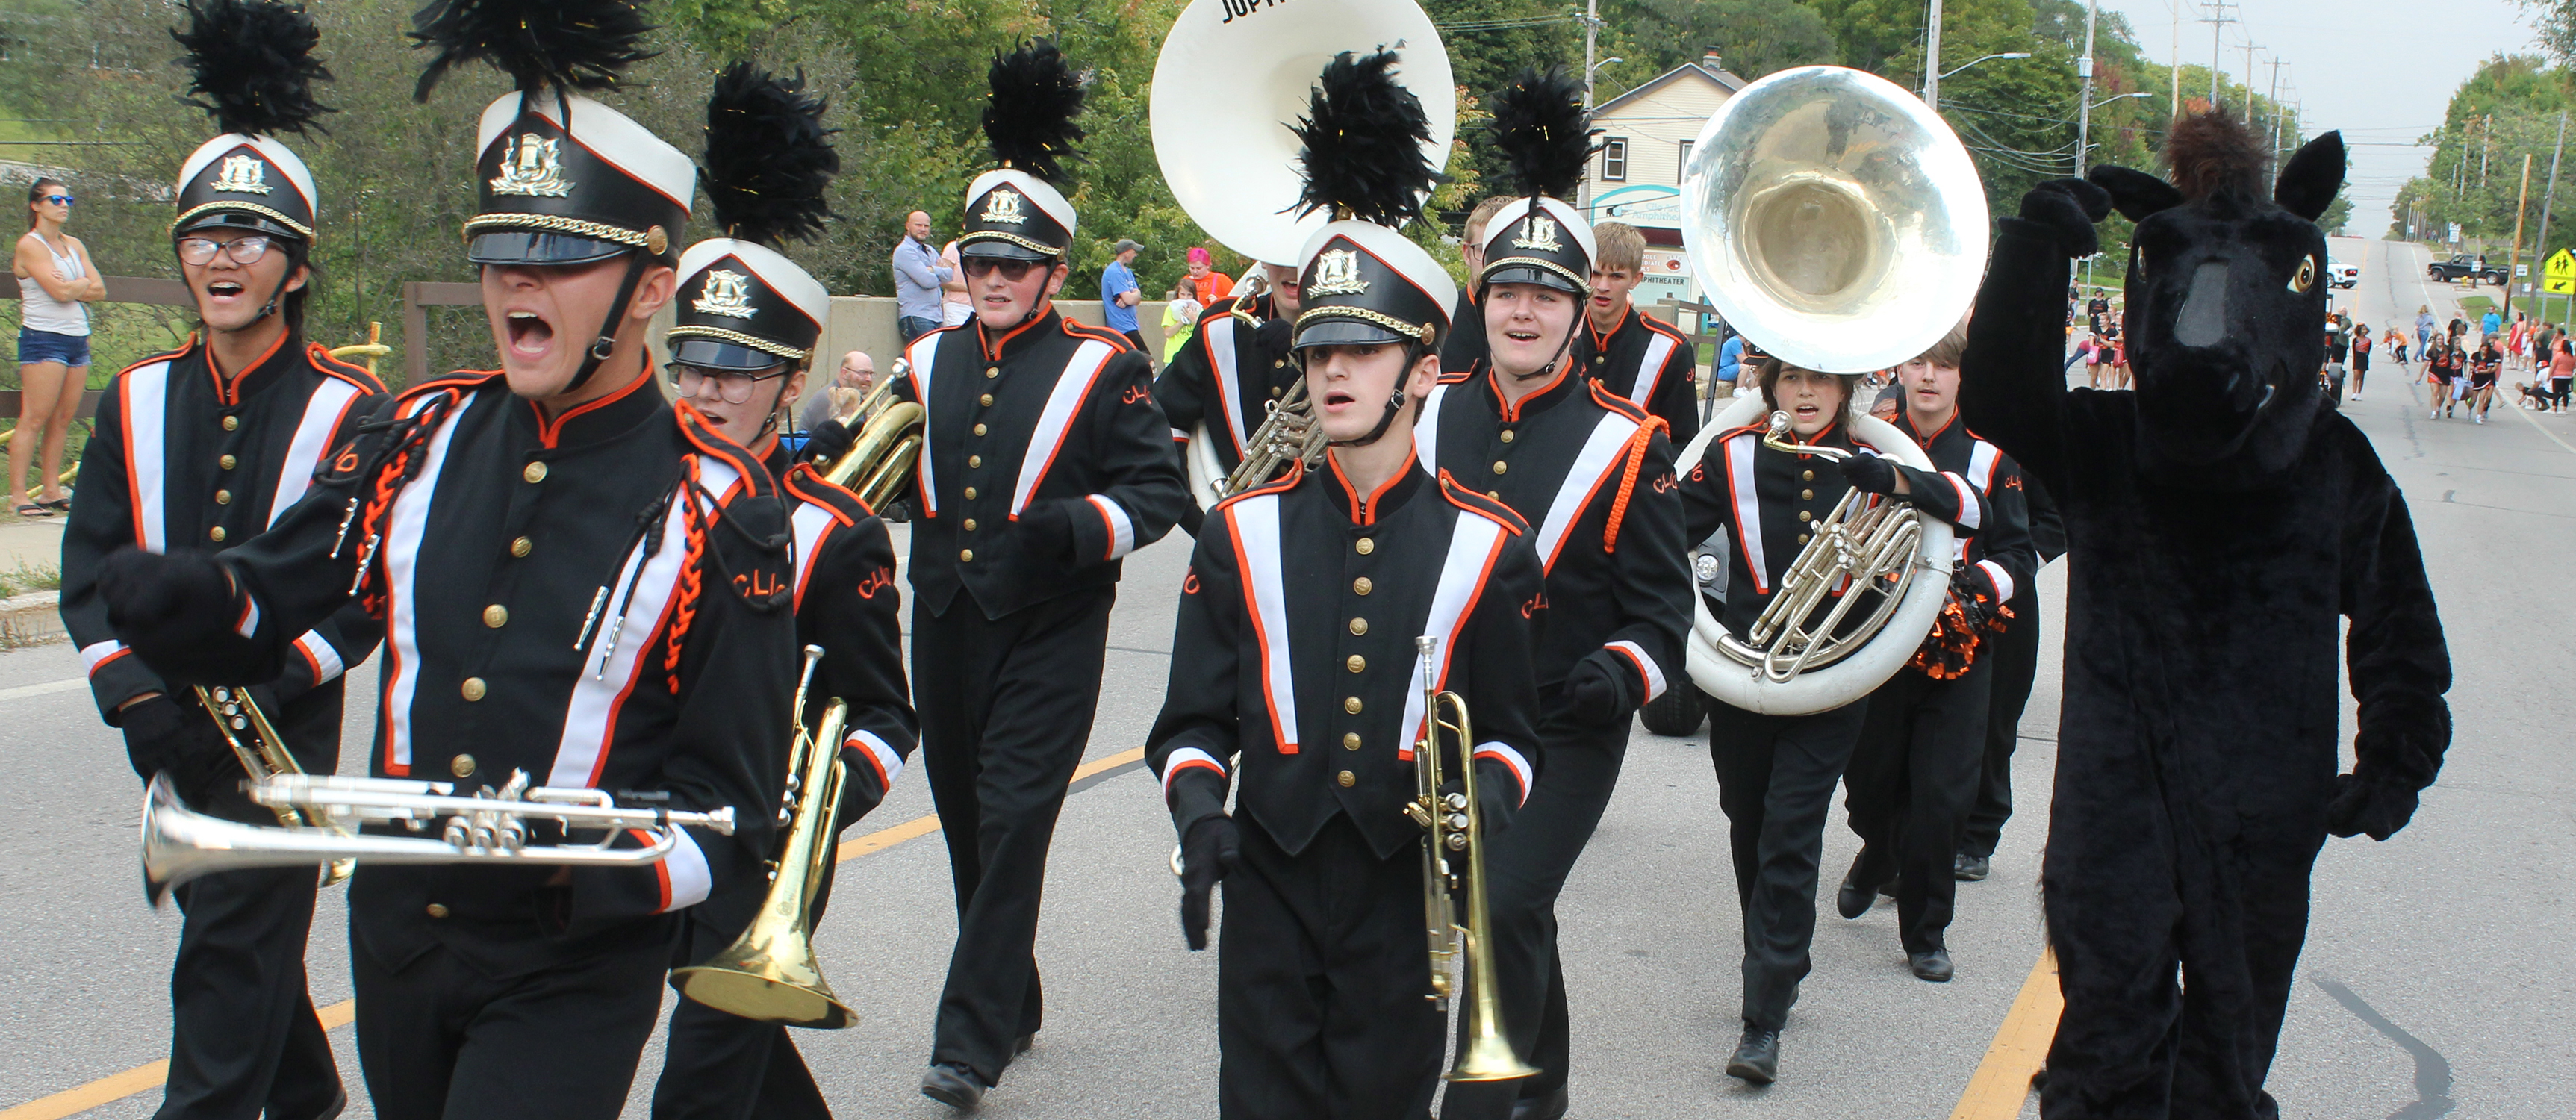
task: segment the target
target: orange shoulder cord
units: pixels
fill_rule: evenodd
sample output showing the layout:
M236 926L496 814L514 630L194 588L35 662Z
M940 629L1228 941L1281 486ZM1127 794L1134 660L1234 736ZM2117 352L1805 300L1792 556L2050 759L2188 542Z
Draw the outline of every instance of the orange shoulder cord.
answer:
M1643 458L1655 433L1669 429L1667 422L1663 417L1650 415L1632 436L1625 451L1626 459L1622 479L1606 524L1604 539L1604 552L1612 551L1632 492L1642 468Z
M462 395L450 389L432 398L389 437L387 448L379 451L369 478L361 482L364 504L356 522L362 543L357 560L358 574L351 592L368 614L380 619L385 617L388 589L380 559L380 546L389 527L391 508L424 461L415 458Z
M699 458L693 454L685 458L684 477L678 492L686 541L686 549L678 579L664 666L670 690L676 695L680 690L679 671L686 637L693 623L703 585L702 573L709 515L700 509Z

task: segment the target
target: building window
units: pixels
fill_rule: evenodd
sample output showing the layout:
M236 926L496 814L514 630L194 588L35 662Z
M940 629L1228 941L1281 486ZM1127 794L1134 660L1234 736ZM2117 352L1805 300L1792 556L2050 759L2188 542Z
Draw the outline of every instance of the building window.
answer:
M1606 139L1603 150L1603 178L1608 181L1623 181L1627 178L1628 147L1626 137L1613 137Z
M1677 185L1687 174L1695 140L1684 140L1679 142L1679 161L1677 165L1674 181Z

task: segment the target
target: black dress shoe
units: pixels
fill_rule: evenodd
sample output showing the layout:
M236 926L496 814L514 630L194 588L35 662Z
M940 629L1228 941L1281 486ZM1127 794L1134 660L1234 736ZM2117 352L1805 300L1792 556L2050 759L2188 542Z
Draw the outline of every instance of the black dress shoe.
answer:
M923 1095L963 1112L971 1112L979 1106L981 1098L989 1087L972 1071L950 1063L934 1063L926 1072L921 1085Z
M1954 880L1973 882L1985 880L1990 874L1990 856L1972 854L1964 851L1954 855Z
M1550 1091L1534 1097L1523 1097L1514 1101L1509 1120L1560 1120L1567 1115L1569 1107L1569 1094L1566 1086L1560 1085Z
M1745 1027L1740 1042L1726 1066L1726 1074L1754 1085L1767 1085L1776 1081L1780 1032L1776 1029L1760 1028L1748 1022Z
M1936 983L1947 982L1954 977L1954 963L1945 948L1927 951L1909 954L1909 961L1913 974L1922 980Z
M1838 888L1836 903L1838 913L1845 919L1857 919L1867 912L1874 903L1876 890L1861 881L1862 872L1869 855L1865 849L1856 859Z

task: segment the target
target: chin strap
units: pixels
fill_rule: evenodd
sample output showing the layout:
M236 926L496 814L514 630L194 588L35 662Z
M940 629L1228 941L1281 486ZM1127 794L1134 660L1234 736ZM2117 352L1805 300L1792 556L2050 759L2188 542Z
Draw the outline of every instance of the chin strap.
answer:
M569 383L557 395L579 391L613 352L617 328L625 317L648 261L641 251L630 251L628 267L620 288L600 329L600 334L588 349L583 363Z
M1576 322L1550 360L1536 371L1525 375L1512 375L1515 381L1524 382L1552 376L1559 362L1568 358L1572 344L1586 325L1579 311Z
M1362 447L1372 445L1384 437L1409 402L1408 394L1400 386L1388 398L1380 420L1368 434L1357 439L1328 441L1328 447ZM1403 376L1409 377L1414 365L1419 362L1423 354L1422 345L1417 342L1408 344Z

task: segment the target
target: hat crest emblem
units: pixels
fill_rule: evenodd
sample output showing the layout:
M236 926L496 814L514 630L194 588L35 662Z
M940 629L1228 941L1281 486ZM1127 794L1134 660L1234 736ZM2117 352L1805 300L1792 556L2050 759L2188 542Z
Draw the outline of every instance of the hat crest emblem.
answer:
M1342 249L1322 252L1317 257L1312 278L1303 285L1302 290L1307 297L1319 297L1366 294L1370 283L1361 278L1357 251Z
M743 319L753 318L756 312L750 302L749 277L741 273L720 269L707 272L701 295L691 306L700 313Z
M1028 220L1023 208L1023 197L1015 191L997 189L987 194L987 207L979 216L979 220L992 223L1022 225Z
M506 142L499 175L489 181L490 190L497 195L567 197L573 185L563 177L557 140L542 138L534 133L522 133Z
M1558 225L1554 220L1534 212L1524 224L1523 235L1512 242L1513 248L1552 253L1561 251L1563 246L1558 237Z
M267 195L272 192L264 179L265 164L255 156L237 153L225 157L220 163L217 177L210 184L211 189L219 192Z

